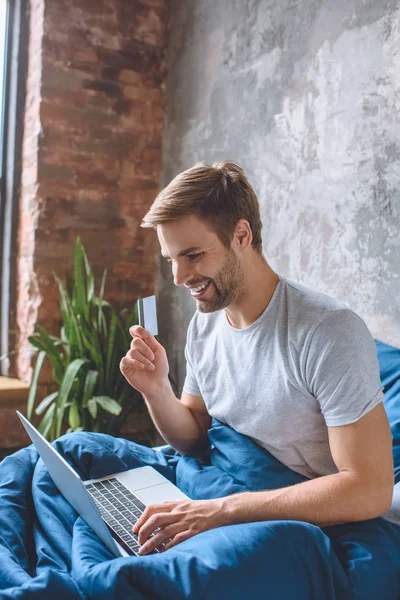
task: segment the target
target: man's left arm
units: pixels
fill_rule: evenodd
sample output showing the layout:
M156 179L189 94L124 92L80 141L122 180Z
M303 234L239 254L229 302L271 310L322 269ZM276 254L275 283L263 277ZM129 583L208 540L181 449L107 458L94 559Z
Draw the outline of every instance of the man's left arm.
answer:
M364 520L381 516L390 508L394 483L391 433L384 408L382 402L356 422L344 426L328 427L329 440L332 456L338 470L335 474L324 476L296 485L273 491L247 492L213 500L173 502L147 507L134 529L139 535L139 541L144 544L141 553L146 554L168 540L166 549L202 531L229 524L274 520L296 520L308 522L320 526L326 526L347 522ZM158 526L160 530L153 538L147 539Z
M320 526L325 526L348 522L365 520L381 516L389 510L391 504L394 484L394 471L392 453L392 437L384 408L382 402L357 421L347 425L335 427L328 427L329 441L332 456L339 473L321 477L293 486L273 491L249 493L234 496L231 509L241 520L248 510L253 516L252 520L290 519L304 521Z

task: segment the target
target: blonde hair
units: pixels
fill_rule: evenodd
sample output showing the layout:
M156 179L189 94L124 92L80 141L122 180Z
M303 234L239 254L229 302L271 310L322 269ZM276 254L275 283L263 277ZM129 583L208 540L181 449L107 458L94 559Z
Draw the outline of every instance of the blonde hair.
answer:
M186 216L195 215L207 223L216 234L224 245L229 248L231 243L235 226L239 219L244 219L248 221L252 232L252 245L258 252L262 253L262 244L261 231L262 227L258 199L253 189L248 181L242 168L234 162L228 161L214 162L212 167L201 162L177 175L158 195L142 221L141 227L156 229L157 225L181 219Z

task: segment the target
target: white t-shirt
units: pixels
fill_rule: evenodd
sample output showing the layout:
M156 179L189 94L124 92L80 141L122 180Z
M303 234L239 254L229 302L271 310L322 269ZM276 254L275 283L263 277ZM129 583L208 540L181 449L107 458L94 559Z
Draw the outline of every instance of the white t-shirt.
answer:
M245 329L235 329L229 323L223 310L212 313L196 312L189 325L185 353L187 364L187 373L183 390L190 394L203 397L209 414L255 441L288 467L310 478L338 472L329 449L327 426L340 426L357 421L383 400L376 348L372 337L364 321L342 303L325 294L319 293L279 276L280 280L266 309L255 322Z

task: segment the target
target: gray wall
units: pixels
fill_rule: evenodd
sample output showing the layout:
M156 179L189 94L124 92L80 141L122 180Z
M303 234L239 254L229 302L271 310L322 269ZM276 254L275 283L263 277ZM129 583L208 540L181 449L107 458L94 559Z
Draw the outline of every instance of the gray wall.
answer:
M262 212L264 253L271 266L280 274L341 299L365 319L373 335L383 341L400 346L399 178L400 168L400 1L359 0L173 0L169 55L168 112L164 143L163 185L179 172L200 160L234 159L243 165L259 197ZM181 387L185 370L183 352L186 328L195 306L187 291L173 288L168 265L162 263L159 274L161 337L167 348L172 374Z

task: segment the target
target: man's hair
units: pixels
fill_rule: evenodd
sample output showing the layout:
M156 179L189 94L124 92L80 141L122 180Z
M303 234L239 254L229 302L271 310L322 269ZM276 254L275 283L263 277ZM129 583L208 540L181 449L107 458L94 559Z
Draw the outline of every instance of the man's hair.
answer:
M142 221L141 227L155 229L159 225L178 220L190 215L198 216L217 234L221 242L229 249L235 226L239 219L244 219L248 221L252 232L252 245L258 252L262 253L261 222L259 204L255 193L248 181L242 168L234 162L222 161L215 162L210 166L203 163L199 163L179 174L160 192Z

